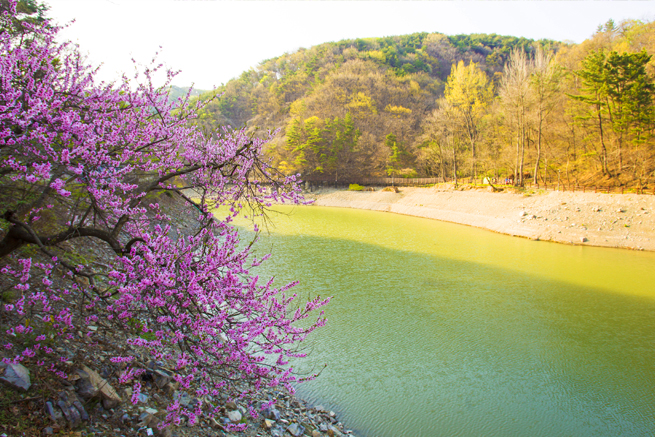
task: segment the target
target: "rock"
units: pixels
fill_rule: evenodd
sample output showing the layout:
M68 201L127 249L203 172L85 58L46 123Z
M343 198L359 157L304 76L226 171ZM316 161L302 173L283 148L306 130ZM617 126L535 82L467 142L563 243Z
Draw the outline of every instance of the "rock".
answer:
M80 401L76 400L73 402L73 406L77 409L80 414L82 420L87 421L89 420L89 416Z
M275 420L276 421L280 420L281 414L280 416L280 412L277 409L273 408L265 408L262 412L262 413L266 418Z
M287 431L295 437L299 437L303 435L305 431L305 427L296 423L292 423L287 429Z
M589 240L585 237L581 237L581 242L583 243L588 241Z
M163 389L166 385L170 383L172 379L172 375L164 370L158 369L153 371L152 375L153 381L158 388Z
M242 416L241 412L237 410L232 410L234 411L229 411L227 414L228 417L232 423L237 423L241 421L242 417Z
M43 434L46 435L53 435L54 433L54 429L51 427L47 427L43 429Z
M270 432L272 437L283 437L285 431L284 428L283 428L278 425L272 429L271 430Z
M327 432L330 437L341 437L343 434L335 427L331 425L328 426L328 430Z
M0 381L9 387L16 390L26 392L30 388L31 384L29 373L29 370L20 364L3 364L2 365L5 369L4 376L0 377Z
M312 437L322 437L322 433L317 430L313 430L311 434Z
M60 410L59 410L54 407L52 402L48 401L46 403L46 410L50 416L50 417L53 421L57 421L63 419L63 415Z
M153 408L146 408L145 411L145 413L149 414L153 414L153 415L158 413L158 410Z
M147 403L149 398L148 395L144 394L145 393L140 393L138 396L138 402L145 403Z
M524 217L528 215L529 214L525 211L520 211L519 213L519 217Z
M186 409L190 409L194 408L196 404L200 403L200 401L196 398L192 398L188 393L184 392L178 393L180 392L175 392L173 398L179 401L180 405Z
M74 425L81 421L81 416L78 410L71 405L67 402L63 400L59 400L57 403L63 413L63 414L67 421Z
M230 410L237 410L238 407L237 407L236 403L232 402L227 402L225 405L226 408Z
M98 392L102 399L102 404L105 409L109 409L114 408L122 403L122 399L110 384L97 373L86 366L82 366L82 369L78 369L77 372L80 377L76 384L78 394L86 401L98 395Z
M168 396L172 396L179 387L179 382L175 381L166 384L163 388L164 393Z
M267 429L271 429L275 424L275 422L269 419L264 419L263 424L263 426Z

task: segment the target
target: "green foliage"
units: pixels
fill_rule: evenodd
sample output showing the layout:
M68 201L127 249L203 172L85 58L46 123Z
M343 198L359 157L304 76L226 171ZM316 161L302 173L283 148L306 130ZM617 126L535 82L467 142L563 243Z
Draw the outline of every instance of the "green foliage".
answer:
M303 120L299 116L291 120L287 128L286 143L286 151L291 156L295 169L306 175L318 174L337 175L347 162L347 156L357 152L357 144L361 133L354 126L353 117L347 112L344 118L339 117L323 119L313 116Z
M356 184L350 184L348 190L351 191L363 191L364 189L364 187L360 185Z

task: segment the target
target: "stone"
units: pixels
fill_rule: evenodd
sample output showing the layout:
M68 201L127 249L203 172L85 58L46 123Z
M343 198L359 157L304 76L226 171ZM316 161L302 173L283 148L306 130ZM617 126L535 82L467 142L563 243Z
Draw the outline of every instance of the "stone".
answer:
M238 407L237 407L236 403L232 402L227 402L225 405L226 408L230 410L237 410Z
M328 428L328 435L331 437L341 437L343 434L335 427L331 425L329 425Z
M31 382L28 369L20 364L2 364L5 369L4 375L0 378L0 382L15 390L26 392L31 387Z
M317 430L313 430L311 434L312 437L322 437L322 433Z
M60 410L54 408L53 404L51 401L47 401L46 404L46 410L50 416L50 417L53 421L57 421L63 419L63 415Z
M163 388L164 393L168 396L172 396L179 387L179 382L175 381L174 381L167 383Z
M172 375L164 370L158 369L153 371L152 375L153 381L158 388L162 389L168 384L172 381Z
M76 400L73 402L73 406L77 409L80 414L82 420L87 421L89 420L89 416L80 401Z
M314 431L316 428L313 424L307 421L305 421L301 422L301 424L305 429L305 433L306 435L310 435L312 431Z
M237 410L233 410L228 412L227 415L229 419L232 423L237 423L241 421L242 417L242 416L241 412Z
M51 427L47 427L43 429L43 434L46 435L53 435L54 433L54 429Z
M296 423L292 423L287 429L287 433L288 432L295 437L299 437L303 435L305 431L305 427Z
M584 243L588 241L589 240L585 237L582 237L581 240L582 243Z
M77 372L80 376L80 378L76 384L78 394L86 401L100 394L102 400L102 404L105 409L109 409L114 408L122 403L122 399L111 385L96 372L86 366L82 366L82 369L78 369Z
M278 425L279 426L274 427L270 432L272 437L283 437L285 431L284 428L283 428Z
M147 408L146 407L145 412L149 414L153 414L153 415L158 413L158 410L153 408Z
M271 429L275 424L275 422L269 419L264 419L263 424L266 429Z
M81 421L81 416L78 410L71 405L66 401L60 399L57 403L67 421L74 425Z
M281 415L279 411L280 410L278 410L274 408L265 408L262 412L262 413L266 418L275 420L276 421L280 420Z
M147 403L149 398L148 395L147 395L143 393L139 393L138 398L138 402L145 403Z

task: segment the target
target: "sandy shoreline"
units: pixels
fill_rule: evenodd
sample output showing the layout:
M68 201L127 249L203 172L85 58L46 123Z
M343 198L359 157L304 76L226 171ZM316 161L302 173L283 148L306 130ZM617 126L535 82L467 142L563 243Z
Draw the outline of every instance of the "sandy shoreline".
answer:
M317 206L344 207L389 212L452 222L486 229L509 235L561 243L655 251L655 195L577 193L567 192L541 192L526 194L505 192L495 193L485 189L462 191L441 187L428 188L400 188L400 193L382 192L379 188L372 192L326 190L308 194L307 198L314 198Z

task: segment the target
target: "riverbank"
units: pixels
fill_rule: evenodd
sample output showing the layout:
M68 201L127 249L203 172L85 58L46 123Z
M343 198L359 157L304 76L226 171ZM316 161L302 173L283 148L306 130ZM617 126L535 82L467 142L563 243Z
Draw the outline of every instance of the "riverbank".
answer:
M377 187L375 191L353 191L326 189L307 194L318 206L342 207L390 212L445 221L472 226L514 236L559 243L655 251L655 196L628 194L606 194L547 191L512 192L507 190L495 193L489 188L479 189L457 190L448 184L429 188L399 188L399 193L384 191Z

